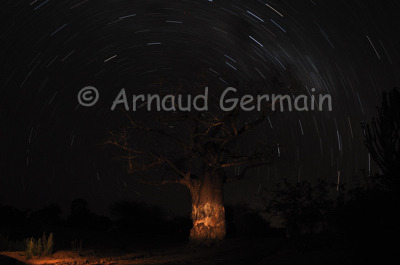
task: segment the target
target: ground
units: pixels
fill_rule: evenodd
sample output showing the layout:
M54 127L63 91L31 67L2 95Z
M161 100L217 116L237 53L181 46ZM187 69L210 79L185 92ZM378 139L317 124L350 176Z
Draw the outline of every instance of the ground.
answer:
M198 247L191 245L184 245L176 247L160 249L153 251L142 249L135 249L124 252L113 250L94 251L90 250L83 251L80 255L72 251L58 251L54 253L52 257L45 258L26 260L23 252L0 252L0 263L5 265L10 264L56 264L58 265L103 264L107 265L116 264L126 265L131 264L152 265L191 264L195 265L205 264L209 265L226 264L232 265L239 264L255 264L257 265L266 264L350 264L346 254L343 250L330 248L322 248L318 250L308 251L300 250L289 243L287 239L267 238L259 239L233 239L227 240L221 244L210 247Z

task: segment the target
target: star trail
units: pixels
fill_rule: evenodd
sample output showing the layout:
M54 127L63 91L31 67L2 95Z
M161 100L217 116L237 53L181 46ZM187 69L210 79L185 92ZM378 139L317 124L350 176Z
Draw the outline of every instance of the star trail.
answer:
M263 128L263 137L277 149L280 160L267 171L257 170L251 178L227 185L226 200L233 202L245 201L257 205L260 195L282 177L312 180L322 177L338 185L344 183L349 185L363 180L362 169L370 174L378 170L363 144L361 122L371 120L380 101L381 93L399 85L400 42L398 24L400 5L397 1L294 1L226 0L146 1L127 0L43 1L7 1L1 1L1 80L1 104L0 199L5 202L23 206L36 207L52 200L65 204L75 197L88 197L100 211L110 202L119 198L147 199L179 212L182 207L178 202L166 204L163 198L168 192L135 184L120 165L113 161L113 154L100 145L111 129L123 125L124 115L110 110L111 102L122 88L139 94L153 83L162 83L165 77L185 80L185 84L198 82L197 76L202 73L225 87L255 82L254 89L277 71L282 79L293 77L300 82L299 90L291 92L293 97L298 94L328 94L332 96L332 111L289 112L269 114ZM76 98L79 90L87 86L96 87L100 93L99 102L93 107L80 106ZM175 187L168 187L176 192L178 198L183 191Z

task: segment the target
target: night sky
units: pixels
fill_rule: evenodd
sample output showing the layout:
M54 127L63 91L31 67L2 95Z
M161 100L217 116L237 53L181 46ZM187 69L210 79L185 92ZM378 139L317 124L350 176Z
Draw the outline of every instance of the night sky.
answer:
M124 163L114 159L116 155L112 148L101 145L109 132L124 125L124 116L121 112L109 110L120 89L125 88L132 93L146 91L150 84L164 79L183 79L185 84L197 81L199 72L220 81L220 85L235 86L224 75L234 76L237 82L263 82L274 68L282 77L293 76L303 84L300 92L306 94L314 87L318 93L332 95L333 111L296 112L272 113L262 127L264 138L270 145L280 145L282 154L278 162L269 167L252 171L251 177L225 186L226 203L247 202L256 207L273 187L273 183L284 177L294 180L314 180L322 177L330 182L351 185L363 180L363 169L366 176L376 173L376 169L363 144L361 122L368 121L377 114L376 107L380 103L381 93L400 85L399 24L400 3L396 1L322 1L290 0L282 1L246 0L216 1L198 0L176 1L92 0L65 1L47 0L2 0L0 6L0 56L1 60L0 83L0 202L23 208L37 208L53 202L60 204L65 211L73 198L82 197L88 200L90 208L97 212L106 213L109 204L118 200L137 200L160 205L176 214L190 212L189 194L181 186L153 187L140 184L127 174ZM78 92L87 85L97 87L100 97L96 105L91 107L80 106L77 97Z

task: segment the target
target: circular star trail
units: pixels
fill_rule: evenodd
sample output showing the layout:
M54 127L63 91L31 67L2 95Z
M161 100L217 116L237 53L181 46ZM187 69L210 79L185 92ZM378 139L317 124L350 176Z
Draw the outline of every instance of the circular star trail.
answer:
M113 161L113 153L99 145L107 135L109 129L121 126L123 119L121 114L110 110L114 98L122 88L135 92L144 92L151 84L159 82L163 88L163 80L183 80L184 85L201 81L201 75L224 87L254 83L255 88L276 73L284 84L292 77L300 82L299 92L308 95L313 87L319 93L332 95L332 111L271 113L263 127L263 137L282 154L280 161L266 170L256 170L251 178L227 186L226 195L228 202L246 201L255 204L264 191L270 189L274 182L284 177L296 180L323 178L334 183L338 182L350 185L377 171L363 143L360 123L371 119L376 113L382 92L399 85L399 31L397 27L400 4L396 1L292 1L242 0L220 1L194 0L188 1L87 0L61 1L49 0L1 1L1 80L1 103L0 200L13 204L35 207L51 201L68 204L74 197L88 197L99 211L116 199L127 198L161 203L169 196L171 201L184 197L184 191L177 187L165 188L176 191L172 198L169 191L138 185L129 178L121 165ZM82 107L77 100L78 91L87 86L98 88L99 100L93 107ZM182 208L177 201L166 205L176 211Z

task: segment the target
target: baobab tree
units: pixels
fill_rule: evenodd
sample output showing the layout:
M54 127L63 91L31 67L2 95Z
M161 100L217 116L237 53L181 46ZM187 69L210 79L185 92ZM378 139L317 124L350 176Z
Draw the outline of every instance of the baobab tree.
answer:
M225 212L223 198L223 184L246 177L250 169L270 164L277 155L277 149L266 144L264 136L261 140L254 132L267 118L271 105L265 105L262 111L254 113L244 112L237 108L228 112L216 108L199 112L169 112L166 117L157 111L156 118L144 118L139 124L140 114L127 114L128 123L120 132L111 132L107 143L117 147L125 152L123 158L128 161L129 172L133 174L143 174L146 179L157 179L157 181L141 181L145 183L154 185L177 184L185 186L190 193L192 206L191 215L193 226L190 232L190 240L201 243L208 243L223 239L226 234ZM282 90L282 84L274 79L268 87Z

